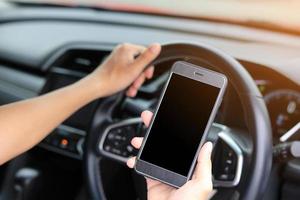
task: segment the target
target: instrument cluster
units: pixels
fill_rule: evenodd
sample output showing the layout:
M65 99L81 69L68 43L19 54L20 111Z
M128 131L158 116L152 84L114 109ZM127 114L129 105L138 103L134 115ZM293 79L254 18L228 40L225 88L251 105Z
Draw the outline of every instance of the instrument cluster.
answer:
M276 86L276 84L270 81L260 80L256 80L257 85L264 97L270 117L275 142L278 142L280 137L281 137L300 122L300 90L296 88L281 88Z

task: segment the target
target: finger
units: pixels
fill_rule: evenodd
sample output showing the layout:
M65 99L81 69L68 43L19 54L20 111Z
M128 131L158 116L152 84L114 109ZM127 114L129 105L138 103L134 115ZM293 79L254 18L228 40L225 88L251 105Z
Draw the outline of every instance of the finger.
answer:
M196 168L194 172L194 176L193 179L204 181L210 181L211 183L212 177L212 169L211 158L211 154L213 146L211 142L206 142L201 149L200 153L198 157L198 160Z
M141 117L143 121L146 126L147 127L148 127L153 116L153 113L150 111L147 110L142 112Z
M141 74L140 75L137 79L136 79L132 85L136 90L138 90L144 82L146 77L145 78L145 74L143 73Z
M143 137L134 137L131 141L132 146L136 148L137 149L139 149L141 147L143 139Z
M151 178L146 178L147 187L149 190L152 186L153 187L157 185L161 185L162 183L156 180L150 179Z
M147 77L147 79L148 79L152 78L154 71L154 66L153 66L149 67L149 68L145 70L145 72L140 75L129 88L126 93L127 96L132 97L136 96L137 93L139 89L145 81Z
M160 44L156 43L155 43L151 45L142 53L142 54L138 56L139 57L135 60L134 65L140 69L143 69L152 61L158 56L161 50L161 48Z
M126 92L126 95L129 97L135 97L137 93L137 89L135 87L131 86L130 86Z
M135 163L136 159L136 157L132 157L128 159L126 164L128 164L126 165L130 168L134 168Z
M147 68L144 73L145 73L145 75L147 79L151 79L153 77L154 71L154 66L151 66Z
M133 58L138 55L145 51L147 49L144 46L138 45L128 43L125 43L121 44L116 48L117 50L125 52L128 56L128 53Z

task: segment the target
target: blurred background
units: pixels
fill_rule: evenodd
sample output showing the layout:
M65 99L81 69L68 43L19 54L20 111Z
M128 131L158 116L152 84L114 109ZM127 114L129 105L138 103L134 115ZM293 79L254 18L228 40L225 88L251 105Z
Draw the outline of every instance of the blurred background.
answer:
M213 0L215 1L207 0L131 0L18 0L18 2L46 3L76 6L81 6L104 7L142 11L168 14L210 18L236 22L245 22L253 24L257 24L267 26L276 26L291 30L296 32L300 31L300 0Z

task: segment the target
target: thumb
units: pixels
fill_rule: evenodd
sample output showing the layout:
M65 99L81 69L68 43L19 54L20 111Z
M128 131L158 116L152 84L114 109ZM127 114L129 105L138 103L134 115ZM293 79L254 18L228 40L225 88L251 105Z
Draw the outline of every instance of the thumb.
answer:
M211 185L212 179L212 171L211 154L213 146L211 142L206 142L201 149L198 159L197 165L195 170L194 173L193 179L195 180L199 180L200 182L204 182L207 184Z
M152 44L142 53L142 54L137 57L134 63L134 64L137 68L141 68L143 69L153 61L159 54L161 50L161 48L160 44L156 43Z

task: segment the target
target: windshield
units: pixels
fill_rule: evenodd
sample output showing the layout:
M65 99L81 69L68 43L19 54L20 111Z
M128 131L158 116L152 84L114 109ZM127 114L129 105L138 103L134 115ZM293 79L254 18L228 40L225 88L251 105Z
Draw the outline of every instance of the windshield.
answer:
M167 14L168 15L185 16L217 20L224 22L258 25L261 27L270 28L270 27L282 29L294 32L300 34L300 0L18 0L18 2L28 2L58 4L74 6L81 6L102 7L110 9L122 10L139 12Z

